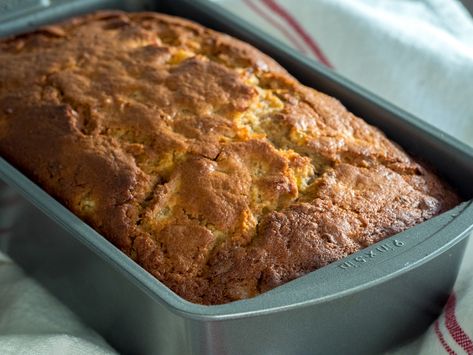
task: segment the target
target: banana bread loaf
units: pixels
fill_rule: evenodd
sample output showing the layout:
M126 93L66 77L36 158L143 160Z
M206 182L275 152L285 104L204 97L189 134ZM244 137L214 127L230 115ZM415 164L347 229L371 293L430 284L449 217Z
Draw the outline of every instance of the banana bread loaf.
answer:
M302 85L271 59L249 45L186 20L155 13L98 12L27 34L0 41L0 153L172 290L190 302L216 304L252 297L339 259L445 211L459 202L458 196L430 171L415 161L377 130L349 112L335 99Z

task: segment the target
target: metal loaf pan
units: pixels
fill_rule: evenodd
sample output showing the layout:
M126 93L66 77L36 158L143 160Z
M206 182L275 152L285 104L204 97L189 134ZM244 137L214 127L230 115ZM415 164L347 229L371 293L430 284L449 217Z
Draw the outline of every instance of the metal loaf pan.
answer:
M454 283L470 231L473 227L473 205L469 201L433 219L363 250L351 256L254 298L217 306L203 306L190 303L177 296L4 160L0 158L0 178L24 196L9 235L2 237L0 246L30 274L46 287L121 352L137 354L259 354L378 353L422 333L439 313ZM468 201L473 195L473 150L461 143L354 85L318 64L306 59L210 2L190 0L148 1L89 1L71 2L50 0L48 7L43 0L34 10L0 18L0 36L31 29L43 23L105 7L130 10L152 9L189 18L252 43L273 57L304 83L338 98L353 112L385 131L389 137L436 168Z

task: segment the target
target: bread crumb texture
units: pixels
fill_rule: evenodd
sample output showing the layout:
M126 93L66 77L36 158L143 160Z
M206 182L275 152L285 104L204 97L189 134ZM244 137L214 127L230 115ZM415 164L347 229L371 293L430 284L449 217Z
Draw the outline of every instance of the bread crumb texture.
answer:
M434 216L458 203L458 197L435 176L392 143L379 131L347 111L337 100L300 84L275 62L249 45L185 20L154 13L99 12L12 38L0 41L0 153L175 292L189 301L204 304L218 304L252 297L339 259Z

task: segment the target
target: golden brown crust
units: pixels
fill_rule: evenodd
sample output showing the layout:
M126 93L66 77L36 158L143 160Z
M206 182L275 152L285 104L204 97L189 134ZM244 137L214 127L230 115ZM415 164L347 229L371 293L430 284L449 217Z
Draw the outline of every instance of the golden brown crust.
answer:
M455 205L460 200L446 185L388 140L378 131L350 113L336 100L300 84L275 62L249 45L185 20L153 13L100 12L0 42L0 153L39 182L42 186L178 294L194 303L215 304L251 297L318 268L427 219Z

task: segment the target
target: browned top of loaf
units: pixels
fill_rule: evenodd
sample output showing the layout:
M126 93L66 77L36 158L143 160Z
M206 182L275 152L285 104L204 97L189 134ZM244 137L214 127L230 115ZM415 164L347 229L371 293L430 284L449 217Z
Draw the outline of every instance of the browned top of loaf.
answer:
M437 177L414 161L378 131L350 113L335 99L301 85L275 62L249 45L185 20L154 13L114 13L106 12L77 18L60 25L0 42L0 153L40 183L43 187L179 295L193 302L215 304L251 297L320 267L425 220L453 206L459 200Z

